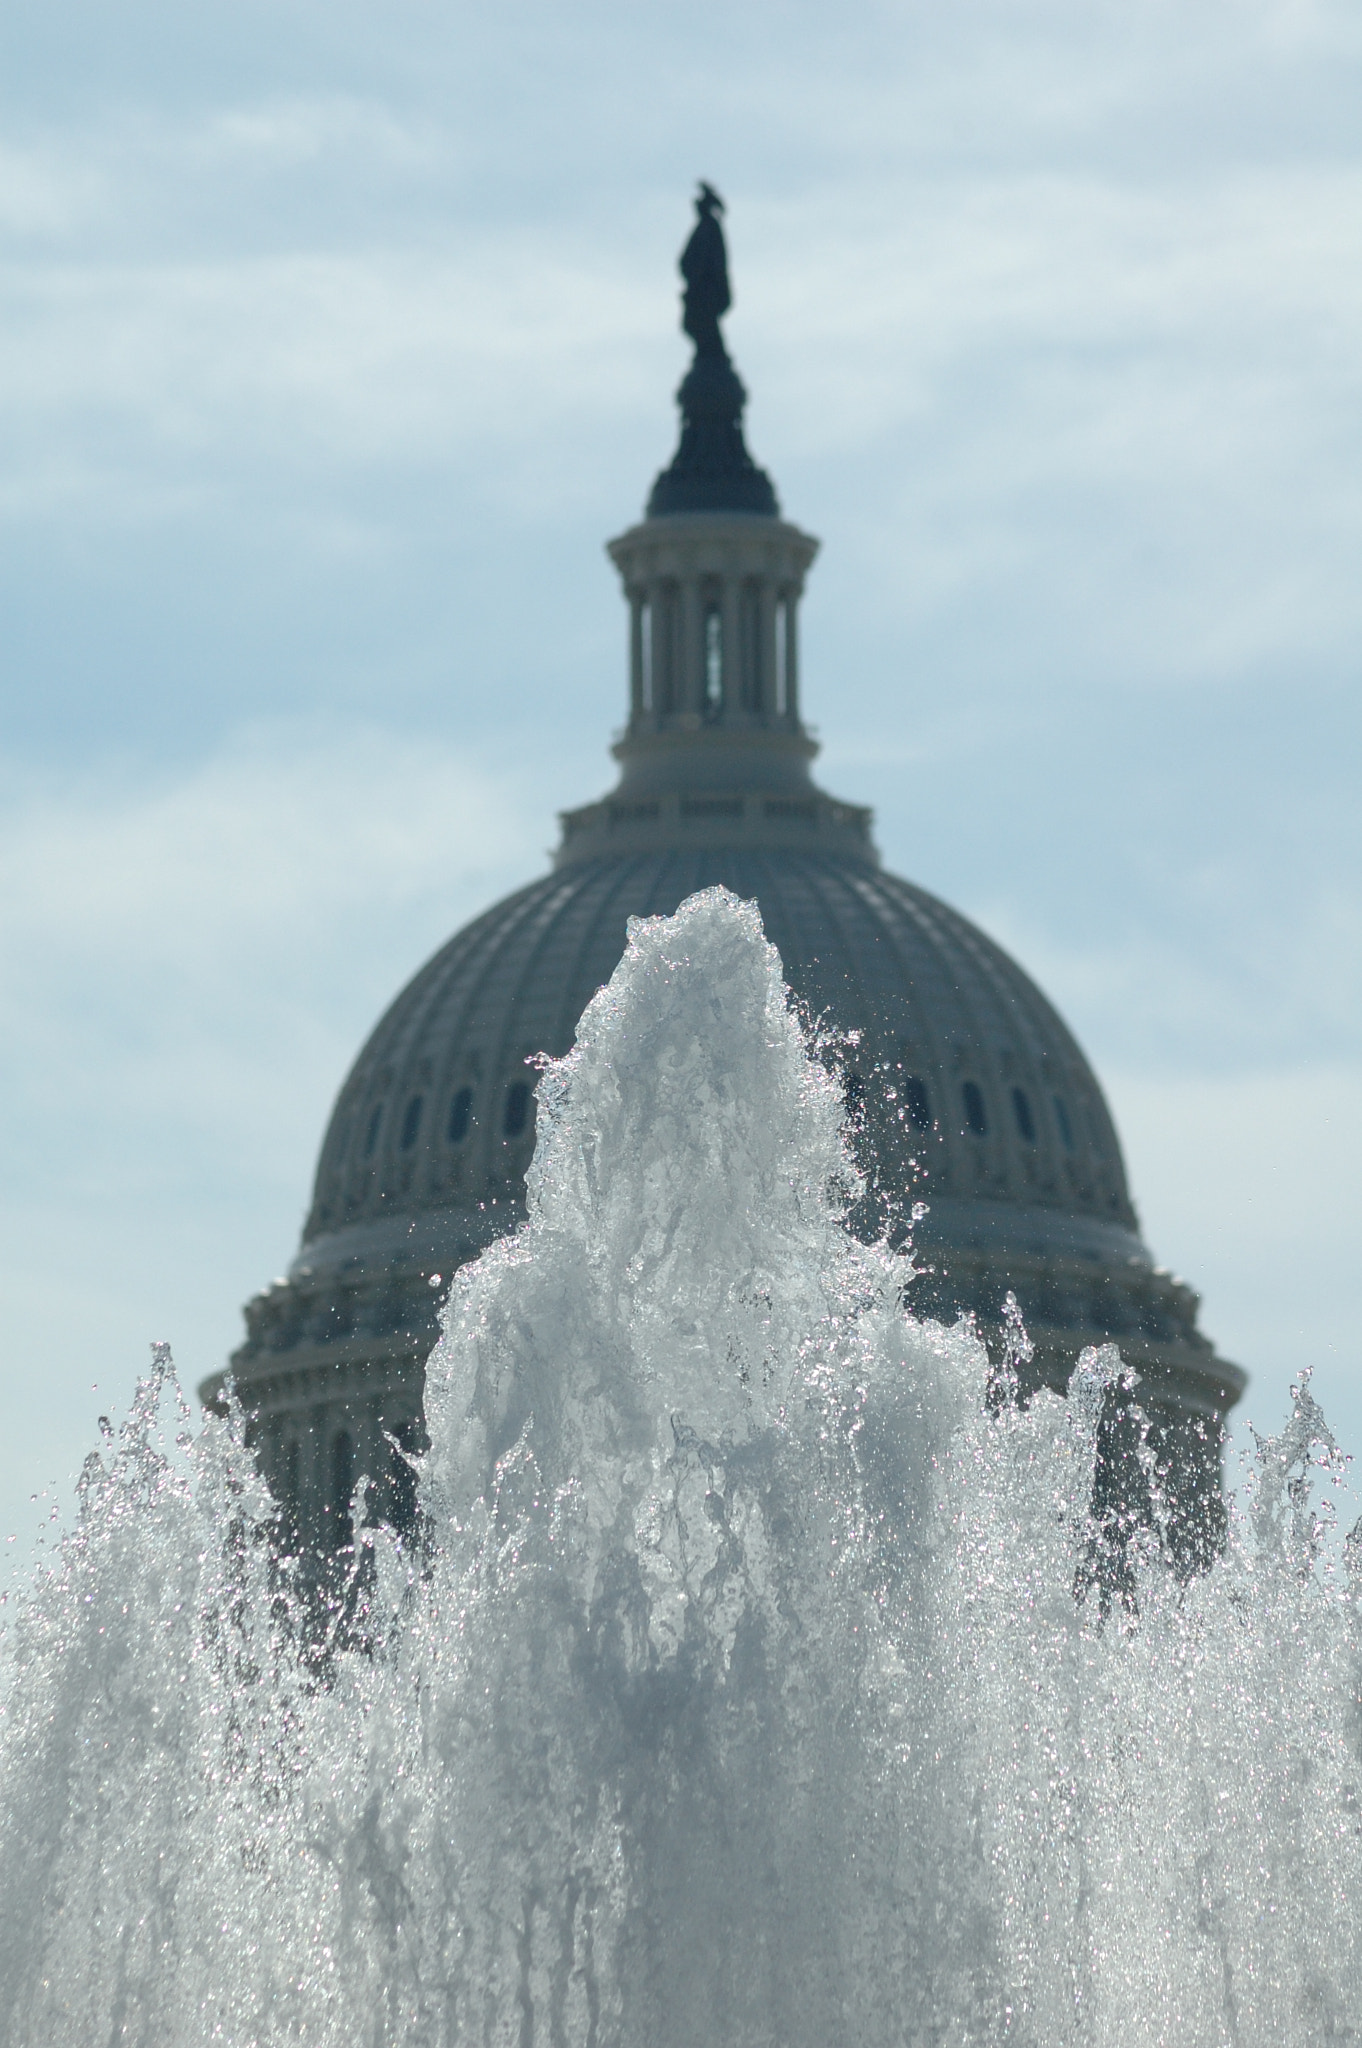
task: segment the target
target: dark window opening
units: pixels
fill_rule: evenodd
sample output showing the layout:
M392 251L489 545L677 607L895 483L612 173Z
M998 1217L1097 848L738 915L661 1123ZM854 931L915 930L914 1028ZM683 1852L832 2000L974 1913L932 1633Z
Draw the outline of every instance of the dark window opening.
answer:
M470 1127L473 1092L470 1086L463 1086L455 1093L450 1104L447 1127L447 1139L450 1144L460 1144L466 1137Z
M350 1507L355 1482L353 1442L348 1430L339 1430L331 1443L330 1503L332 1527L331 1532L332 1547L339 1549L349 1545L354 1535Z
M377 1104L373 1109L370 1115L364 1139L363 1152L366 1158L373 1156L382 1122L383 1104Z
M1065 1150L1071 1152L1075 1149L1072 1128L1066 1104L1060 1096L1054 1095L1053 1102L1057 1124Z
M524 1130L527 1124L530 1089L525 1082L517 1081L507 1089L504 1111L503 1126L504 1134L508 1137L519 1136Z
M1021 1088L1015 1086L1012 1090L1012 1102L1018 1130L1023 1140L1030 1145L1036 1142L1036 1130L1032 1111L1028 1096Z
M711 608L705 614L705 661L704 706L706 715L715 716L722 710L724 698L723 649L722 619L718 608Z
M410 1099L405 1110L400 1138L400 1142L402 1150L410 1150L415 1143L420 1127L423 1105L423 1096L418 1094Z
M924 1082L919 1077L909 1077L903 1084L903 1099L907 1117L919 1132L928 1132L931 1127L931 1115L929 1098Z
M963 1084L962 1095L963 1110L966 1126L972 1134L982 1136L987 1133L988 1125L986 1109L982 1091L976 1082L968 1081Z

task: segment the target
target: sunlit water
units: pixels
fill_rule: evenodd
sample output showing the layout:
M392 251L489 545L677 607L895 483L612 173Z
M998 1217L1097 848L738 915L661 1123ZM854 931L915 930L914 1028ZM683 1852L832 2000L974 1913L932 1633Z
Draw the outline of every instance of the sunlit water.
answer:
M348 1617L319 1656L259 1534L272 1510L230 1423L210 1420L195 1438L164 1360L83 1486L82 1519L9 1636L0 1871L0 2043L97 2048L104 2043L515 2044L515 2048L876 2048L883 2043L1316 2044L1362 2030L1362 1653L1357 1586L1320 1548L1310 1464L1334 1456L1307 1392L1234 1507L1224 1561L1187 1585L1137 1543L1135 1613L1089 1586L1095 1425L1116 1354L1087 1353L1069 1399L987 1400L988 1359L969 1331L916 1323L903 1306L903 1259L857 1244L838 1223L851 1184L835 1083L807 1053L753 908L714 891L633 930L625 961L583 1019L577 1050L544 1074L529 1225L458 1276L429 1374L425 1553L366 1530Z

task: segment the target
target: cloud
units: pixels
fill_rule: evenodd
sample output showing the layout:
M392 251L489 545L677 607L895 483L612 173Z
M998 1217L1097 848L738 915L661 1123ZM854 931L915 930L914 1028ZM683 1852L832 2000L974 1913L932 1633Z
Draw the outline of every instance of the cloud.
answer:
M57 782L12 768L0 840L0 1022L9 1070L28 1075L15 1139L27 1154L28 1186L45 1180L55 1126L83 1133L89 1159L130 1135L154 1122L169 1145L186 1139L268 1159L281 1136L291 1146L302 1102L315 1114L319 1093L334 1082L351 1034L424 950L506 878L538 866L538 842L524 788L448 750L372 730L324 733L283 726L238 736L222 753L180 771L111 768Z
M1238 1440L1248 1443L1250 1423L1266 1434L1278 1430L1289 1411L1290 1385L1306 1367L1315 1372L1315 1392L1344 1448L1362 1459L1362 1387L1357 1374L1357 1323L1352 1291L1358 1226L1356 1161L1362 1148L1362 1061L1266 1067L1221 1077L1140 1074L1118 1068L1105 1075L1146 1237L1161 1259L1182 1272L1203 1296L1202 1325L1225 1354L1249 1369L1251 1383L1234 1421Z
M1200 859L1185 842L1177 848L1183 869L1112 910L1105 924L1066 941L1056 922L996 896L981 920L1017 956L1085 1036L1130 1070L1142 1069L1151 1077L1182 1072L1189 1086L1294 1058L1362 1058L1356 1021L1362 1013L1362 894L1351 874L1294 871L1295 894L1268 896L1246 864L1231 858Z
M49 246L69 238L78 228L90 228L102 218L107 178L102 166L84 160L53 138L27 145L0 143L0 244L11 237L16 244L32 243Z
M245 162L273 171L289 171L300 165L313 166L333 155L360 159L371 169L380 165L403 172L421 172L447 165L453 153L449 133L410 113L401 118L390 105L344 93L319 97L275 95L247 104L225 107L196 122L162 123L157 131L161 149L176 169L184 156L211 170L236 176Z
M1362 163L1336 154L1249 161L1223 151L1169 165L1088 148L1021 165L933 153L921 140L806 174L793 192L757 189L734 208L735 349L753 391L752 434L761 457L863 507L879 605L905 624L1038 599L1077 659L1148 669L1217 679L1281 659L1340 661L1362 625L1354 561L1361 542ZM453 478L463 505L538 524L580 501L583 479L629 437L663 448L681 347L665 315L671 250L639 265L639 208L657 209L652 190L612 214L460 211L453 165L470 144L421 113L353 95L261 99L137 129L116 121L66 152L50 137L30 160L68 168L52 187L52 234L27 237L0 268L0 519L116 530L260 518L293 547L369 546L425 478ZM100 194L98 236L71 246L67 191ZM184 226L145 209L145 192L181 192ZM377 502L381 476L386 510L364 521L339 496ZM344 203L352 182L368 194L352 218ZM308 195L316 178L330 196L323 214Z

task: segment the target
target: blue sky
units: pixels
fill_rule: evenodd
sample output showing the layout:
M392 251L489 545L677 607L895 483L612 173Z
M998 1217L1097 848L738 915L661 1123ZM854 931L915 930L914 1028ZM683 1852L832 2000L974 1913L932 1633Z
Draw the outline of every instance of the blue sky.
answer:
M542 868L557 809L600 792L623 703L624 616L601 543L631 521L673 442L672 391L684 366L674 268L697 175L725 192L737 299L729 336L751 395L749 437L791 516L824 539L806 603L805 686L829 788L875 806L889 864L960 905L1019 955L1064 1010L1109 1089L1149 1241L1203 1292L1205 1327L1254 1377L1243 1413L1274 1425L1304 1364L1345 1442L1362 1447L1362 1386L1354 1305L1362 1103L1357 667L1362 631L1362 22L1352 6L1241 0L923 5L394 5L13 3L0 29L0 1105L5 1162L0 1270L0 1520L22 1549L162 1335L194 1381L237 1341L240 1302L290 1260L330 1099L367 1028L406 976L464 917Z

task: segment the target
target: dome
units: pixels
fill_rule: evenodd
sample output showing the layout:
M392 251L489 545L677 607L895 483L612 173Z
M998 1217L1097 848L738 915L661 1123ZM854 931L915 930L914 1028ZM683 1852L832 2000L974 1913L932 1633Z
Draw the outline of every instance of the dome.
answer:
M1009 1290L1018 1295L1037 1353L1032 1372L1062 1389L1082 1345L1110 1340L1181 1415L1214 1420L1238 1394L1243 1380L1195 1330L1195 1295L1156 1264L1140 1238L1113 1123L1090 1065L1051 1004L1012 959L957 911L863 855L779 843L594 854L567 862L466 925L421 969L380 1020L341 1089L321 1151L310 1213L290 1276L250 1304L250 1338L232 1363L252 1410L283 1396L286 1428L317 1399L380 1402L387 1431L418 1440L421 1364L434 1339L438 1289L453 1268L518 1222L534 1139L533 1056L567 1051L581 1012L622 956L628 917L671 914L692 892L718 884L757 902L792 989L811 1016L862 1036L845 1058L879 1197L869 1224L894 1226L911 1200L927 1204L912 1236L920 1275L908 1297L917 1311L947 1318L972 1310L992 1335Z
M811 849L714 847L596 857L569 864L492 908L449 941L401 993L373 1032L342 1089L322 1150L302 1254L313 1268L332 1260L358 1231L405 1236L412 1218L446 1242L455 1218L482 1204L516 1203L533 1136L528 1059L569 1049L580 1014L623 955L628 917L670 914L692 893L718 884L757 903L790 985L812 1016L863 1036L848 1058L856 1095L868 1090L881 1123L901 1132L902 1170L891 1178L929 1203L931 1239L972 1233L981 1200L998 1207L995 1234L1101 1245L1108 1256L1141 1256L1115 1132L1093 1073L1051 1004L1010 958L948 905L866 861Z
M310 1213L290 1273L247 1305L247 1340L231 1363L268 1479L309 1539L325 1547L349 1540L348 1505L356 1472L378 1475L379 1509L399 1522L412 1506L408 1450L422 1442L422 1380L440 1293L453 1269L518 1223L534 1138L533 1060L569 1049L580 1014L622 956L628 917L670 914L693 892L718 884L757 903L790 985L811 1018L856 1041L839 1054L868 1189L854 1226L902 1242L916 1202L910 1306L947 1320L969 1312L996 1345L1009 1292L1017 1297L1035 1348L1029 1377L1062 1390L1083 1346L1113 1339L1141 1376L1158 1452L1188 1498L1217 1493L1221 1420L1245 1382L1196 1329L1196 1295L1156 1263L1141 1237L1112 1120L1093 1072L1052 1005L1008 954L945 903L880 867L867 810L827 795L809 773L817 749L800 716L798 605L818 543L770 509L746 509L740 395L724 436L691 433L692 378L682 385L685 492L654 491L647 517L609 545L629 606L629 720L614 749L622 774L609 796L565 814L555 867L460 930L409 983L377 1025L341 1090L322 1147ZM697 361L716 340L698 314Z

